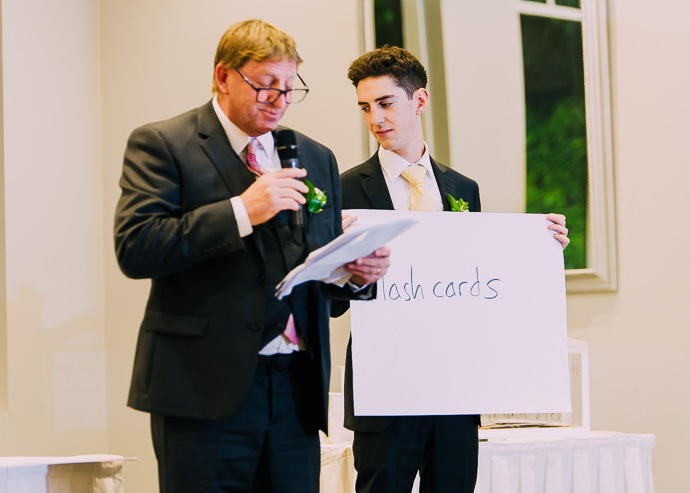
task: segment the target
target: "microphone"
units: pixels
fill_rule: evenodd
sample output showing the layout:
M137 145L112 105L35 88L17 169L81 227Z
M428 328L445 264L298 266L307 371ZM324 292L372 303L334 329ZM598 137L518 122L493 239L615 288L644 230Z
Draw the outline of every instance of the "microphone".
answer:
M281 168L299 168L299 161L298 156L299 154L294 131L289 129L282 129L277 132L276 138L277 142L277 148L281 164ZM298 211L289 211L289 224L295 239L298 243L302 242L303 219L302 208L300 204Z

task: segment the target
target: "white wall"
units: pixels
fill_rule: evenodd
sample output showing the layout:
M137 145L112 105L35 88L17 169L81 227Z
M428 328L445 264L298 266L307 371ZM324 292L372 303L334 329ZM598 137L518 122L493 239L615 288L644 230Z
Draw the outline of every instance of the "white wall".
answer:
M522 48L520 44L520 27L516 4L517 0L495 0L480 2L473 0L440 0L444 49L450 154L452 167L479 182L483 212L524 212L526 196L525 140L525 114L522 57Z
M646 1L642 0L611 0L609 30L611 60L618 243L619 293L610 294L575 295L568 298L570 336L589 342L592 398L592 422L594 428L656 434L657 442L653 464L657 491L683 491L690 482L690 469L685 466L690 457L690 424L686 418L690 397L686 383L690 370L690 312L687 307L690 300L690 264L686 250L690 237L686 211L690 210L690 153L687 135L690 128L690 65L686 62L690 36L687 26L690 4L681 0Z
M7 456L105 452L136 456L142 460L124 466L128 493L155 491L155 470L146 415L125 408L136 334L147 292L147 282L124 279L114 263L111 233L121 159L128 133L139 124L171 116L208 100L211 65L217 39L231 22L277 8L276 0L258 2L131 0L2 0L5 173L9 412L0 416L0 453ZM690 265L683 251L690 238L685 211L689 210L690 154L685 138L690 124L690 66L685 62L690 38L685 19L690 18L690 4L681 0L609 0L618 230L619 292L568 297L570 336L590 342L594 428L657 434L654 468L658 491L676 491L690 481L689 459L690 425L683 419L690 400L684 389L690 363L685 351L690 342L688 309ZM346 65L360 53L358 1L293 1L294 12L317 11L309 16L263 16L294 35L305 61L300 71L313 90L304 104L291 109L285 121L333 148L344 170L360 161L366 153L353 90L345 78ZM347 333L340 324L334 331L335 361L341 361Z
M8 385L8 412L0 415L0 455L67 455L101 452L106 449L106 414L103 258L100 139L100 104L98 4L88 0L53 2L43 0L4 0L2 4L4 131Z

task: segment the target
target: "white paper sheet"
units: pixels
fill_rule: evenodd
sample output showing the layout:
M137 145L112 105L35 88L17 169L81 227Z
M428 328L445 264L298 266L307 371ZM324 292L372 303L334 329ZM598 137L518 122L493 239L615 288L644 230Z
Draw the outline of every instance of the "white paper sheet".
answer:
M410 217L406 218L393 218L384 224L378 224L367 227L353 227L326 245L310 253L304 263L294 269L278 284L276 296L280 299L290 294L294 286L310 280L319 280L325 282L336 282L341 279L348 280L343 265L359 258L369 255L377 249L385 245L392 239L411 227L415 223L415 219Z
M561 245L554 239L544 215L439 212L365 211L356 210L343 213L357 216L364 226L379 225L400 218L420 219L413 227L391 241L391 267L377 285L377 300L351 302L351 311L355 414L360 415L400 415L570 412L564 263Z

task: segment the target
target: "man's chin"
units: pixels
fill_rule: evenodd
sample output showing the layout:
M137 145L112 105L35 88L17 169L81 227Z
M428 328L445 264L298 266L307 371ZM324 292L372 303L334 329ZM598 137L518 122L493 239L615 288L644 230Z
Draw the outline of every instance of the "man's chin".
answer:
M256 136L265 134L266 133L274 131L277 127L279 122L276 122L272 124L264 124L258 127L256 131L258 132Z

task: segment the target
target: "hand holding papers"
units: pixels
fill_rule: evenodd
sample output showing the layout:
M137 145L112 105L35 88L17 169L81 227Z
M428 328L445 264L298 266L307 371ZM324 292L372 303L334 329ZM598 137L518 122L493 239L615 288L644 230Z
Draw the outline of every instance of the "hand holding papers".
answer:
M365 227L354 227L331 242L310 254L303 264L292 270L281 282L277 287L276 296L280 299L290 294L294 286L310 280L317 280L329 283L344 284L350 276L342 267L347 263L370 254L415 224L416 220L409 217L402 217L381 223L371 223Z

